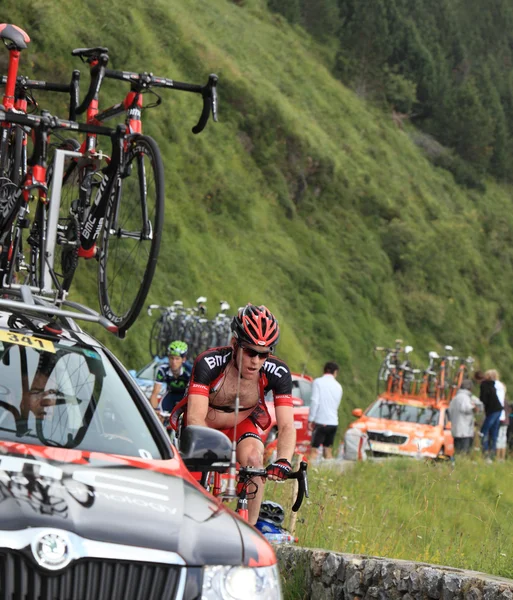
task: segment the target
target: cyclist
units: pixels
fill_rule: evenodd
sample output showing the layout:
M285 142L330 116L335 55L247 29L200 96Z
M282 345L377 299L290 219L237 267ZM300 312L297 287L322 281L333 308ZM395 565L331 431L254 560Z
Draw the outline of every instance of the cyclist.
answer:
M268 477L274 480L283 480L291 470L291 462L296 442L296 433L293 420L291 371L283 361L272 355L280 334L277 320L266 307L248 304L238 311L231 324L232 338L230 346L209 349L198 356L194 363L187 395L176 407L170 418L170 424L176 431L180 416L184 415L184 425L202 425L220 430L234 440L234 425L237 439L237 461L244 466L263 467L264 446L259 432L268 428L271 421L264 397L269 390L273 392L278 430L278 459L267 467ZM254 498L248 499L249 520L253 525L257 521L263 493L263 485L259 485ZM238 417L235 421L235 404L238 393L240 400Z
M158 369L156 375L156 380L151 394L150 401L155 410L170 413L177 404L184 396L190 377L189 371L185 368L184 363L187 357L188 347L186 343L179 340L175 340L168 345L168 364L162 364ZM167 385L166 392L159 406L158 398L163 383Z

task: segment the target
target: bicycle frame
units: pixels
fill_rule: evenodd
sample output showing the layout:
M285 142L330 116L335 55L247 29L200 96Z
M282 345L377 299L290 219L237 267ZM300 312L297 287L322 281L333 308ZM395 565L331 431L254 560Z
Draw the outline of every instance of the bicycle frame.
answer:
M93 49L76 49L71 53L82 58L87 57L90 65L91 79L90 87L82 104L76 108L76 115L86 112L86 124L100 126L105 122L125 113L125 131L123 136L119 164L122 173L123 165L123 156L128 150L129 144L133 136L142 135L142 127L143 93L153 87L169 88L202 94L204 102L203 111L198 123L193 129L194 134L201 132L205 126L212 108L214 122L217 121L217 97L216 90L217 76L211 75L206 86L183 83L145 73L139 73L106 69L108 62L108 48L97 48ZM78 257L91 258L96 255L96 244L106 212L106 203L98 201L100 189L88 215L87 221L81 229ZM105 77L131 83L131 86L123 101L100 112L98 108L100 87ZM94 157L97 153L97 138L95 134L89 133L81 146L81 152L86 156ZM146 225L143 233L144 239L148 239L152 234L148 219L147 206L142 207L142 222ZM158 96L157 106L162 102Z

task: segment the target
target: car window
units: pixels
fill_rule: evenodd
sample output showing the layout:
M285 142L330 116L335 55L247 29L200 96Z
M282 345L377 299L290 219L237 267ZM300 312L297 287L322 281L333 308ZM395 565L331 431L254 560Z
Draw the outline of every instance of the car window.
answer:
M298 380L300 392L300 396L303 400L304 406L310 406L311 402L312 390L312 383L308 381Z
M101 349L85 348L71 342L55 344L48 342L52 350L42 350L4 342L0 342L0 439L52 447L104 452L149 458L161 458L157 445L125 384Z
M439 425L440 410L428 406L416 406L405 404L388 402L380 399L370 407L366 412L366 416L376 418L382 418L392 420L428 425Z
M157 369L159 365L153 361L142 369L137 373L137 377L143 379L155 380L156 374Z

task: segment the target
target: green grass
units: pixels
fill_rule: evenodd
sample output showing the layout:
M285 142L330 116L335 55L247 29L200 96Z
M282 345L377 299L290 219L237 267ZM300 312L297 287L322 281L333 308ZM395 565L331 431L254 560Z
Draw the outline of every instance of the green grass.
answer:
M450 463L421 462L408 459L392 459L385 462L357 463L343 473L336 470L310 468L310 498L298 513L296 534L299 538L299 545L336 551L425 562L479 571L513 579L513 472L508 462L489 465L480 460L459 459L453 469ZM266 496L289 507L292 485L266 485Z

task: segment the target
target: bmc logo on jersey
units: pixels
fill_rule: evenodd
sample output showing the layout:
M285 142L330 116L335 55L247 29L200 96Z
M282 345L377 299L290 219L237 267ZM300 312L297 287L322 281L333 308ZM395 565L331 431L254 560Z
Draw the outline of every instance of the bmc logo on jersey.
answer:
M285 366L279 366L272 362L268 361L267 360L264 364L264 370L270 373L275 375L279 378L283 377L282 376L282 372L286 374L287 370Z
M217 354L217 355L205 357L205 361L208 365L210 369L214 369L217 366L221 366L226 363L231 354L228 354L224 356Z

